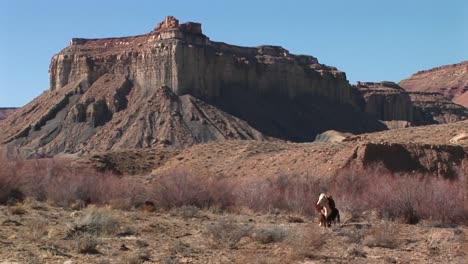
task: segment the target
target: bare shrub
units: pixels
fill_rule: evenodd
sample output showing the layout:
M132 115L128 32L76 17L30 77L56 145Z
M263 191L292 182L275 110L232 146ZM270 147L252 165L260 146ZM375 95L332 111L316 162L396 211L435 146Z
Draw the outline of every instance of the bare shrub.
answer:
M315 213L313 203L323 188L323 184L318 180L312 177L305 177L292 175L280 174L276 178L268 179L249 179L237 185L235 191L237 198L237 205L251 208L256 211L272 211L277 209L300 214L312 215Z
M224 246L228 248L236 248L238 243L242 238L250 236L254 225L248 224L244 224L238 223L231 219L225 220L227 219L221 219L207 226L207 229L212 239L215 244Z
M397 247L398 243L399 227L395 224L388 222L382 222L381 224L371 227L368 233L365 237L363 242L366 246L373 247L378 247L389 248L393 249Z
M84 235L82 236L78 236L76 239L76 248L78 253L85 254L97 254L100 252L96 249L99 244L98 240L93 236L89 235Z
M365 234L368 231L365 229L361 229L353 228L351 229L342 229L339 234L346 237L347 242L353 244L361 244L361 243L364 238Z
M47 235L48 229L48 222L42 219L34 219L34 221L31 221L28 226L28 232L24 233L26 234L24 235L32 240L38 240L42 238Z
M177 253L184 254L190 254L193 250L193 249L190 244L182 242L183 241L178 240L170 249L171 254L174 255L179 254Z
M291 257L291 261L296 260L301 260L305 258L313 258L317 255L319 250L325 245L326 241L326 235L322 234L320 229L314 227L310 227L310 228L299 230L294 234L290 236L290 238L288 242L292 249L290 259Z
M12 196L11 192L17 190L17 192L36 199L40 201L48 201L59 206L68 206L72 204L77 200L86 201L97 204L106 204L113 200L124 200L129 202L127 208L144 199L146 195L146 191L143 185L134 181L125 180L107 172L103 173L90 168L78 167L72 165L71 160L56 158L44 158L46 159L26 160L1 160L2 164L0 168L0 203Z
M288 231L285 227L275 225L275 226L268 227L258 228L254 231L253 238L259 242L263 244L274 243L283 241L288 235Z
M69 224L68 228L69 230L69 235L80 234L85 233L95 235L106 235L114 233L117 230L119 222L111 215L109 211L102 209L90 208L85 210L83 215L77 219L76 219L74 223Z
M467 177L461 173L457 178L450 180L422 174L392 174L387 171L376 168L365 170L355 170L351 169L342 172L332 179L330 183L331 192L338 194L335 198L338 206L342 209L352 212L362 212L366 210L376 209L391 219L401 219L406 223L415 224L421 219L438 220L444 222L466 222L468 218L468 189L466 185Z
M350 245L349 245L347 249L346 248L346 253L348 257L365 257L366 255L363 250L362 245L354 243Z
M184 206L194 206L200 208L208 208L213 206L224 209L232 205L234 201L229 184L228 182L222 179L218 179L197 173L190 174L183 171L177 170L161 176L157 182L154 191L155 200L160 207L167 209Z
M191 218L198 217L200 213L200 209L197 207L188 205L184 205L177 209L175 213L181 216L185 219L189 219Z

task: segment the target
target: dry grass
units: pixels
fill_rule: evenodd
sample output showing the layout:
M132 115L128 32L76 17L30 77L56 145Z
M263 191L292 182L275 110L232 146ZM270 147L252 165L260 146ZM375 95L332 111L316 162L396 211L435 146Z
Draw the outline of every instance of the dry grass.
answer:
M398 239L399 237L399 228L396 224L389 222L382 222L382 223L372 227L364 238L363 244L370 247L380 247L393 249L397 247L399 243Z
M82 215L72 223L68 224L69 235L72 235L85 233L95 235L107 235L115 233L118 227L119 222L108 210L102 209L93 208L89 208L84 211L83 215Z
M310 227L309 225L306 229L291 235L288 243L291 247L292 250L290 255L291 261L303 260L305 258L314 258L318 255L321 248L325 246L327 238L326 234L322 234L322 229L315 227Z
M256 228L253 235L253 238L262 244L265 244L281 242L287 238L288 234L288 230L284 227L276 225L269 227Z
M241 239L245 237L249 237L252 233L253 225L249 224L239 223L231 219L220 219L220 220L207 226L207 229L215 245L220 245L232 249L236 248Z
M85 254L98 254L99 252L97 249L98 244L99 246L99 242L94 236L87 234L83 235L76 238L76 248L78 253Z

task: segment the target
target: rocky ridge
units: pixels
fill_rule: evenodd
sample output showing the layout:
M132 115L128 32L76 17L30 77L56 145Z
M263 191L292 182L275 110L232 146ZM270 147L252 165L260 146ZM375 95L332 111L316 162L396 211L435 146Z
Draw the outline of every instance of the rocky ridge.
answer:
M460 63L438 67L432 69L420 71L414 74L408 78L401 81L399 83L402 87L410 91L429 92L439 92L451 100L458 104L468 107L468 60Z

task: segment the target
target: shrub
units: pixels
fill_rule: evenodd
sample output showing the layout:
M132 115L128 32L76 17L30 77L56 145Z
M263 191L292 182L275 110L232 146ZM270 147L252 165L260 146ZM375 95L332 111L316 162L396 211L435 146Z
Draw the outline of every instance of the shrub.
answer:
M256 229L253 237L258 241L263 244L274 243L283 241L287 236L288 235L288 231L283 227L279 226L271 226L273 227L268 227L260 228Z
M291 260L301 260L305 258L312 258L317 255L317 252L325 245L326 241L326 235L322 234L320 229L315 226L303 230L297 231L296 230L296 234L292 235L290 240L288 241L292 249L291 254Z
M249 224L241 224L236 222L232 220L221 219L216 222L211 224L207 226L208 231L212 238L215 244L224 246L230 248L236 248L240 240L244 237L250 236L253 228L253 226Z
M363 250L361 245L353 243L354 244L349 245L349 246L346 251L346 254L350 257L364 257L366 256Z
M200 208L219 207L217 208L225 209L232 205L234 202L233 196L231 192L232 189L229 182L222 179L210 177L204 174L194 173L190 174L184 171L176 170L164 175L160 176L154 189L153 195L155 196L154 199L160 207L168 209L185 206L194 206Z
M363 242L366 246L373 247L380 247L393 249L397 247L398 241L399 230L398 226L392 223L384 222L380 224L372 227L369 232L365 237Z
M44 158L46 159L26 160L17 160L13 161L5 160L0 160L2 164L0 168L0 203L5 202L12 197L12 193L21 194L13 197L17 200L22 200L25 196L32 197L40 201L46 200L59 206L68 206L79 200L91 202L97 204L106 204L113 200L124 200L128 201L129 206L133 205L144 199L146 191L142 184L120 178L110 173L106 173L98 172L91 168L77 167L73 165L71 160L56 158Z
M77 237L76 244L76 246L78 253L85 254L97 254L100 252L96 249L99 244L96 238L90 235L84 235Z
M90 208L85 211L83 215L77 219L73 224L69 224L69 235L79 234L84 233L95 235L106 235L114 233L118 227L118 222L107 210L92 208Z

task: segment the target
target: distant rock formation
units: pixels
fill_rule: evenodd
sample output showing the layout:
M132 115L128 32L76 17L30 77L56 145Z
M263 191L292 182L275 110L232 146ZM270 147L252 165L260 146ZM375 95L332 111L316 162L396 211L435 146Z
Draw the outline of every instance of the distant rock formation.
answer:
M5 119L8 115L12 114L17 108L18 107L0 107L0 120L1 120Z
M415 126L422 125L449 123L468 119L468 110L462 106L455 104L439 93L429 92L409 92L405 90L397 84L392 82L381 82L377 83L371 82L358 82L355 86L363 96L365 102L363 107L365 112L384 122L389 129L406 127L410 124ZM404 122L394 122L396 121L406 121Z
M212 41L202 33L201 24L192 22L181 24L173 17L168 17L150 33L132 37L97 39L74 38L66 48L52 58L50 66L50 90L40 96L4 121L0 128L0 143L40 150L48 153L152 147L159 144L182 146L215 140L238 139L265 139L272 137L295 141L313 141L316 134L330 129L358 133L385 129L384 125L362 112L358 93L349 84L344 73L335 68L321 64L314 57L290 54L286 49L275 46L241 47Z
M427 92L437 92L442 94L451 100L458 104L468 107L468 60L460 63L438 67L432 69L420 71L405 79L399 82L399 85L410 91Z

